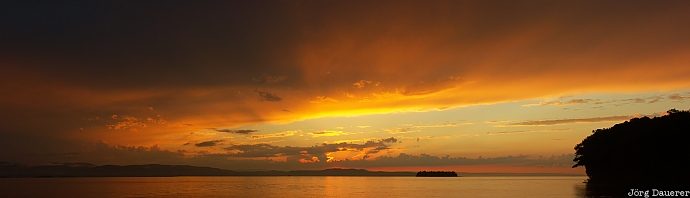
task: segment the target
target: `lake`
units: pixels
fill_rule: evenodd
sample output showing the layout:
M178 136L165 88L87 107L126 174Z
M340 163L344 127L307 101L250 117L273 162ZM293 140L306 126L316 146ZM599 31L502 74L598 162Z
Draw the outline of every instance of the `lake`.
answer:
M563 177L550 176L544 177L455 177L439 178L417 177L359 177L303 176L293 177L289 176L241 177L117 177L95 178L10 178L0 179L0 197L97 197L101 198L120 197L279 197L436 197L529 197L533 198L544 197L552 198L561 197L584 197L586 192L584 181L586 177L575 176Z

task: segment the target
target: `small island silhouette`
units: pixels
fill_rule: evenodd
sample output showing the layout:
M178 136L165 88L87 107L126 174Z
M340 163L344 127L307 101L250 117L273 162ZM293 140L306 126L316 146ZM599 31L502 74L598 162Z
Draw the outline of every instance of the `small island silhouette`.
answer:
M576 145L575 150L574 167L583 166L589 179L587 183L588 188L611 188L622 189L648 187L687 186L690 182L690 112L670 109L665 116L651 118L647 117L635 118L623 123L617 124L610 128L594 130L592 134Z
M416 177L458 177L458 175L456 172L452 171L421 171L416 174Z

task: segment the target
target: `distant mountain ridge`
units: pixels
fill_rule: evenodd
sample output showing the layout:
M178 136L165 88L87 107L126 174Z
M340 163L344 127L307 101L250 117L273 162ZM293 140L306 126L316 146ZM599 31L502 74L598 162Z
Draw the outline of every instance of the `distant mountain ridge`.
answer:
M415 176L415 172L396 172L370 171L363 169L339 169L339 168L320 170L269 171L235 171L216 168L184 165L165 165L157 164L135 165L95 165L87 163L69 163L52 165L34 166L30 166L8 163L0 163L0 177L10 178L25 177L161 177L184 176Z
M416 177L458 177L458 175L456 172L452 171L421 171L416 174Z

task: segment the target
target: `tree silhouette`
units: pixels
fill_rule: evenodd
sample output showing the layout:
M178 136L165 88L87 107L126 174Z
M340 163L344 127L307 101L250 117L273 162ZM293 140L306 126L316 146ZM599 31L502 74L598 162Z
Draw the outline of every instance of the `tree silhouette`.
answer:
M668 110L667 115L652 118L646 117L632 119L623 123L617 124L610 128L596 130L575 147L576 153L574 160L575 164L573 167L584 166L589 179L588 183L603 184L641 185L654 184L690 184L690 111Z

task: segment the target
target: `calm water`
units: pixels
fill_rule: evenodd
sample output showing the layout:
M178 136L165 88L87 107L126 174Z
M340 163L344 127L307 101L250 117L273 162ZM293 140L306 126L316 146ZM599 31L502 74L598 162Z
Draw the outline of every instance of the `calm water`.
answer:
M468 177L444 178L388 177L145 177L141 178L123 177L119 178L40 178L0 179L0 197L160 197L377 197L531 197L535 198L542 197L554 198L559 197L581 197L585 196L584 177Z

